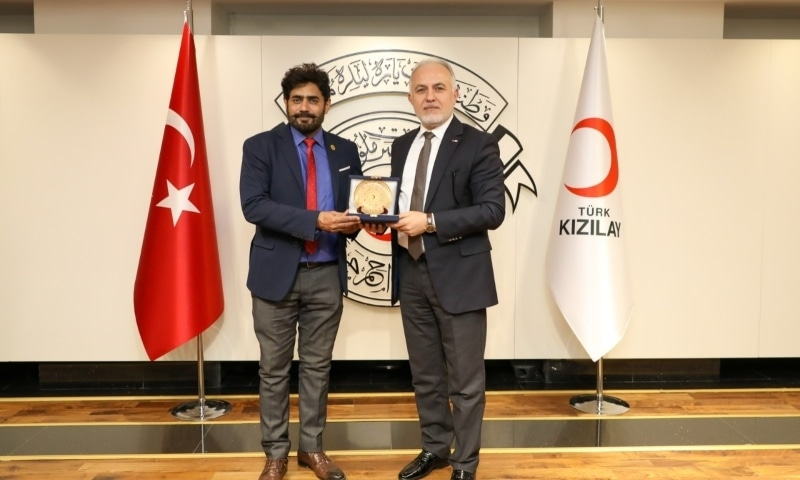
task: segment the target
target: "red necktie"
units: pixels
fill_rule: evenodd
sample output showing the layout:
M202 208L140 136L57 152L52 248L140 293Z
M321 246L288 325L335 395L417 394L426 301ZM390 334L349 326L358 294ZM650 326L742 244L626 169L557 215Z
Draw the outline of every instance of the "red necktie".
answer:
M313 147L316 142L313 138L308 138L304 140L307 146L307 172L306 195L306 208L309 210L317 210L317 194L316 171L315 158L313 152ZM318 245L318 241L305 241L305 250L309 255L314 253L317 249Z

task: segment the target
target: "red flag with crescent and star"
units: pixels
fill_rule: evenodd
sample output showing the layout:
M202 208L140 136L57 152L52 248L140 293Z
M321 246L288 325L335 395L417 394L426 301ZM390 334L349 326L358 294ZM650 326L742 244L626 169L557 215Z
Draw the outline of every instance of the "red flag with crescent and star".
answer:
M592 360L597 361L618 344L627 328L633 307L633 302L626 255L625 240L627 229L623 220L616 138L613 125L605 48L603 21L597 16L594 26L558 196L546 263L547 282L561 313Z
M155 360L202 333L221 316L224 305L219 257L207 160L194 41L190 26L185 21L175 76L152 194L134 289L134 307L137 324L144 347L150 360Z

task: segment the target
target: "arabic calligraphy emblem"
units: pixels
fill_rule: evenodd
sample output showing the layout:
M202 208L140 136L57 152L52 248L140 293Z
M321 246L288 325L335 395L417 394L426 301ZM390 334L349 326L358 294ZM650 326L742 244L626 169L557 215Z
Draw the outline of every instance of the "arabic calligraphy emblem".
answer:
M338 103L369 95L369 103L364 105L368 113L357 115L330 128L329 131L355 142L358 146L364 175L387 177L390 173L391 142L397 137L417 127L418 121L413 113L390 110L381 111L381 96L407 95L412 68L419 60L436 56L423 52L390 49L367 51L346 55L318 64L329 73L332 91L332 109ZM515 212L523 187L537 195L536 184L518 155L524 150L517 137L501 125L495 125L508 104L504 97L495 88L474 72L452 61L446 59L453 67L459 88L456 110L462 120L498 138L504 168L506 193ZM390 234L374 236L362 231L355 239L348 242L348 298L361 303L379 306L390 306L392 269L391 259ZM282 93L274 99L279 108L283 108Z

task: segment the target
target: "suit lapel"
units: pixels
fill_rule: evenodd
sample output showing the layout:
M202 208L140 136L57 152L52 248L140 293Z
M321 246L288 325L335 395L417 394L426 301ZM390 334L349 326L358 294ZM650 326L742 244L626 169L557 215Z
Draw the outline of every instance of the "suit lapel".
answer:
M294 142L290 127L287 123L278 128L277 133L279 137L279 145L280 153L279 158L283 160L295 180L301 191L305 194L305 184L304 184L299 155L297 151L297 147Z
M325 143L332 186L334 202L338 199L339 189L340 181L339 183L340 168L343 168L340 152L337 148L336 139L325 131L323 131L323 136ZM349 170L348 172L343 172L349 175Z
M453 119L445 132L440 144L429 182L428 192L426 196L425 211L429 209L431 201L434 197L444 177L453 155L457 148L463 134L463 125L457 118L453 117Z

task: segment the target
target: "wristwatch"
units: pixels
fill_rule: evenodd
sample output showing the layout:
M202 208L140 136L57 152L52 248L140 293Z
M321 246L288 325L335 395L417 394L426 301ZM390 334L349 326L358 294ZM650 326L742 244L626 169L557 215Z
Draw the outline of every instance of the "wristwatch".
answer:
M425 230L426 233L434 233L436 230L432 213L428 213L427 216L427 222Z

